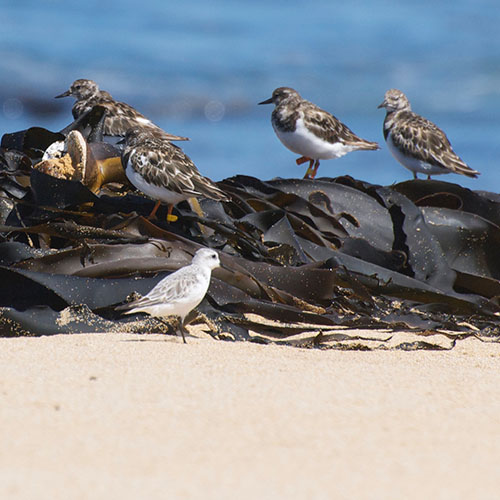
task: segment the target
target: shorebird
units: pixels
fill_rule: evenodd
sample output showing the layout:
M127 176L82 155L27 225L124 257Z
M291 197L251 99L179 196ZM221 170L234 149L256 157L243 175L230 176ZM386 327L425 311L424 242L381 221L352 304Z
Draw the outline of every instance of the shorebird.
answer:
M96 105L103 106L107 112L104 119L103 132L105 136L124 137L128 129L138 126L149 130L152 135L157 135L173 141L180 141L189 140L188 138L170 134L164 131L143 115L134 108L126 103L114 100L112 96L106 91L100 89L96 82L88 79L79 79L74 81L68 90L55 98L59 98L71 96L76 99L72 109L72 113L75 120L92 109Z
M432 175L454 173L476 178L480 173L472 169L454 152L450 143L444 132L432 122L412 111L408 100L404 93L396 89L390 89L385 93L384 100L378 107L383 108L387 111L383 126L384 137L391 153L397 161L412 172L415 179L417 179L417 173L424 173L430 179Z
M144 296L131 302L117 307L116 309L125 311L124 314L132 314L143 312L155 317L178 316L180 320L180 329L184 343L186 343L184 321L186 317L194 308L198 306L205 296L209 287L212 270L220 266L219 254L214 250L209 248L200 248L195 254L190 265L184 266L163 279Z
M127 178L138 189L157 202L148 218L154 217L161 202L168 204L168 221L174 221L178 218L172 215L173 206L180 202L189 198L205 197L218 201L228 201L228 197L209 179L201 175L192 161L181 149L166 139L150 135L148 131L138 126L127 131L124 141L125 146L122 153L122 162Z
M302 156L295 161L299 165L309 160L309 167L304 177L313 179L318 171L320 160L339 158L350 152L358 150L375 150L379 149L378 143L365 140L354 134L350 129L331 114L312 103L302 98L298 92L291 88L281 87L274 90L271 98L259 103L260 105L273 103L275 107L272 113L271 122L277 137L287 148Z

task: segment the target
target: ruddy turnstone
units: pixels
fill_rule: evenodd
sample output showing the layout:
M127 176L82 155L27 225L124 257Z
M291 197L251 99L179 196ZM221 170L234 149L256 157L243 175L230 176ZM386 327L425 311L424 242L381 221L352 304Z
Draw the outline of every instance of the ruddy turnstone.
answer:
M417 173L427 174L429 180L432 175L454 173L476 178L480 173L472 169L455 153L445 133L432 122L413 112L409 102L404 93L396 89L390 89L385 93L384 100L378 107L383 108L387 111L383 126L383 133L389 149L398 162L413 172L413 176L417 180Z
M309 160L309 167L304 177L313 179L317 172L320 160L338 158L350 152L358 150L375 150L379 149L378 143L365 140L357 136L334 116L301 97L298 92L291 88L281 87L274 90L271 98L261 102L259 104L274 104L275 108L272 113L272 125L279 140L290 150L302 156L295 161L299 165Z
M201 175L192 161L181 149L164 138L151 135L148 130L141 127L136 127L128 130L123 141L125 145L122 155L122 163L127 177L134 186L148 196L158 201L148 218L153 218L161 202L168 204L168 221L176 221L176 217L171 214L174 205L189 198L205 197L219 201L228 201L228 197L209 179Z
M98 85L94 81L87 79L77 79L70 87L67 91L55 97L59 98L71 96L77 99L72 109L72 113L75 120L92 109L96 105L102 106L107 109L107 114L104 120L103 133L106 136L115 136L123 137L129 128L140 126L149 130L151 134L162 136L170 140L180 141L189 140L188 138L174 135L167 133L131 106L125 103L114 100L112 96L106 91L100 90Z
M209 287L212 270L220 266L219 254L214 250L209 248L202 248L197 250L190 265L181 268L164 278L146 295L134 301L117 307L116 310L125 310L125 314L132 314L143 312L155 317L176 316L180 317L180 328L184 343L186 343L184 321L189 312L199 305L205 296Z

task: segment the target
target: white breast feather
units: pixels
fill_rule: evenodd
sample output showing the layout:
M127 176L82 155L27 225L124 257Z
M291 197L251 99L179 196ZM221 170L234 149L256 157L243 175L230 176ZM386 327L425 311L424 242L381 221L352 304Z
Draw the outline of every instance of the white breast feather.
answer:
M298 118L296 125L296 130L293 132L285 132L275 128L275 132L280 140L287 148L296 153L312 159L333 159L341 157L357 148L351 145L346 145L340 142L330 143L318 137L307 129L302 118Z

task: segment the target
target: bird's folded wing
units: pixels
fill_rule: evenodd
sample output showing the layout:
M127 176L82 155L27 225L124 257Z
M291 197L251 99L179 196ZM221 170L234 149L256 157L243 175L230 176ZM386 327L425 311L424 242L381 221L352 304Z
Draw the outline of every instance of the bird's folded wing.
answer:
M392 140L396 147L400 148L405 154L421 160L433 165L446 167L445 160L445 156L456 158L460 161L453 151L450 143L444 132L431 122L417 115L410 120L404 120L395 125L391 135Z
M361 140L350 129L331 114L315 106L314 108L310 107L307 112L303 116L304 123L308 129L318 137L333 144L339 142L344 143L357 142Z
M181 301L185 300L199 285L199 277L192 272L191 268L183 268L161 281L145 296L129 304L130 307L150 306Z

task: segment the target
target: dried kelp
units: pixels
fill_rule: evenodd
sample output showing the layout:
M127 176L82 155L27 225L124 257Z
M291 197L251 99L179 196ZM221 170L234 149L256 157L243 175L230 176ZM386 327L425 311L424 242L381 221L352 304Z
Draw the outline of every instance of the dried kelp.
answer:
M0 294L0 333L5 336L87 332L123 331L175 333L175 320L162 321L142 315L127 317L116 312L115 306L148 291L166 274L188 263L200 245L219 249L224 269L215 269L208 295L191 317L215 337L258 342L283 342L293 345L347 349L450 349L460 339L470 336L496 341L500 336L498 317L500 313L500 265L495 253L500 241L500 197L492 193L473 192L450 182L414 180L393 186L376 186L347 177L310 180L280 179L265 181L239 175L218 183L231 199L225 203L201 199L202 218L184 201L176 207L178 222L166 223L164 209L153 222L145 218L155 203L134 191L116 173L118 150L100 143L103 110L96 109L57 134L38 128L3 136L0 154L0 275L3 284ZM33 168L51 143L62 140L70 130L78 130L87 141L90 161L98 161L99 169L113 168L96 184L56 177Z

